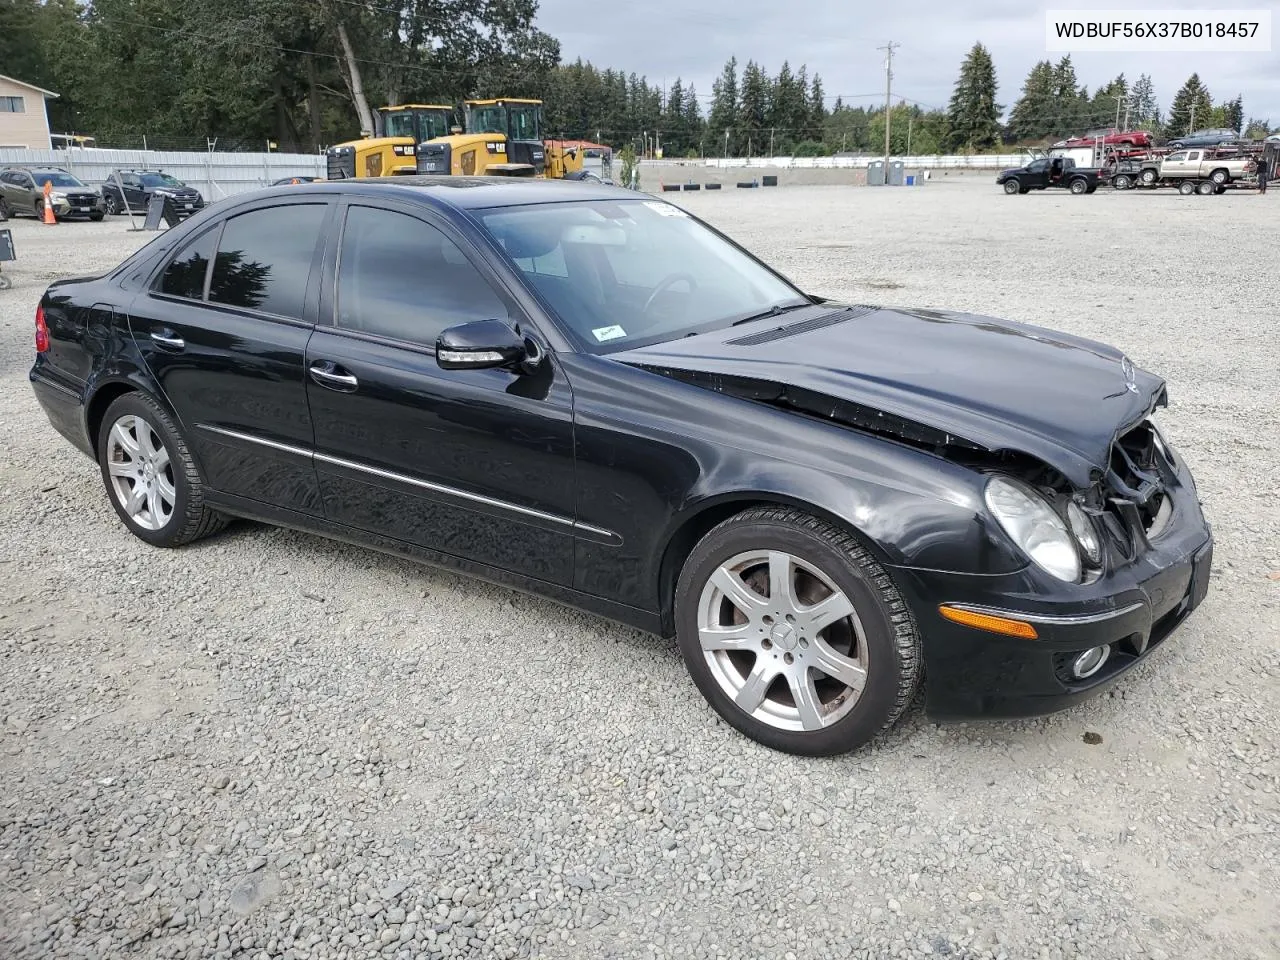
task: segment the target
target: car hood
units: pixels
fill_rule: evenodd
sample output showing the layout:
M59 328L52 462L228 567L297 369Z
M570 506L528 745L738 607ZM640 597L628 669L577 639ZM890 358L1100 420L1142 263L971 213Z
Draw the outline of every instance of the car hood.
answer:
M1028 454L1057 469L1080 489L1107 471L1115 438L1165 402L1164 380L1137 368L1116 348L1048 329L993 318L952 312L824 305L765 321L612 354L611 358L714 390L791 407L908 440Z

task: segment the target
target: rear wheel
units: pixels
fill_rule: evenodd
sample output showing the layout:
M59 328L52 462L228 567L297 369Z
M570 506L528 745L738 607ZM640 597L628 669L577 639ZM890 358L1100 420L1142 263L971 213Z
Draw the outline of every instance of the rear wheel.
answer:
M167 547L182 545L216 532L226 525L226 519L204 504L204 483L178 427L160 404L142 393L127 393L111 403L104 416L98 442L98 460L111 503L130 532L152 545Z
M1214 194L1217 188L1215 186L1211 181L1205 181L1198 184L1197 191L1200 194L1205 196Z
M119 204L116 198L113 194L105 194L104 199L105 207L107 215L112 216L116 215L119 211Z
M1075 195L1082 195L1089 191L1087 182L1083 178L1078 178L1071 181L1069 185L1069 191Z
M697 687L717 712L739 731L769 747L791 753L814 756L841 754L862 746L896 721L912 698L919 681L920 645L912 618L887 573L850 534L819 518L783 506L750 509L721 523L697 544L684 565L677 588L675 616L680 650Z
M1116 176L1112 182L1113 188L1119 190L1126 190L1131 188L1132 182L1129 176L1121 174Z
M1225 169L1217 169L1212 172L1209 179L1216 185L1224 185L1230 181L1229 172Z
M1179 193L1185 196L1193 195L1196 191L1196 184L1191 181L1187 180L1179 184Z

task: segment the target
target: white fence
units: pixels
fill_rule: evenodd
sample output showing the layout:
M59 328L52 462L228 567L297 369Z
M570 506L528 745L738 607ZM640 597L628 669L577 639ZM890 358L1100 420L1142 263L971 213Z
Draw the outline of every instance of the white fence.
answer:
M200 190L209 202L262 187L276 180L294 176L325 176L325 157L320 155L269 153L179 152L70 148L65 150L0 149L0 167L8 165L51 165L66 168L88 184L99 184L107 180L113 170L130 168L161 170Z
M725 168L824 169L861 169L876 161L883 161L883 156L867 155L863 156L724 158L643 160L643 165L698 166ZM998 155L936 155L890 156L891 162L900 161L909 169L1004 169L1023 165L1027 160L1027 153Z

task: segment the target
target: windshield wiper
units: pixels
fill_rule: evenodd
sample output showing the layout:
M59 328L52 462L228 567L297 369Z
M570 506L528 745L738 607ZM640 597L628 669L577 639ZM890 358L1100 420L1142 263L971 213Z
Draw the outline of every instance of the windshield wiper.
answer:
M794 310L814 306L811 302L805 301L784 306L776 304L765 311L733 321L729 326L736 326L760 320L772 318Z

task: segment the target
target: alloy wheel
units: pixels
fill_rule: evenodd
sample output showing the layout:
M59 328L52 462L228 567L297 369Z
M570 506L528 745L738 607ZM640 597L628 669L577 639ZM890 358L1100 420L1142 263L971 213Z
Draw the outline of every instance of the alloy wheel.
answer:
M140 416L129 414L116 419L108 434L106 450L112 494L130 519L144 530L155 531L162 529L172 518L177 497L170 455L154 428Z
M807 732L823 729L846 717L861 696L867 682L868 662L866 636L852 602L823 571L790 553L778 550L761 550L737 554L719 566L705 584L698 603L697 622L700 643L709 671L726 696L755 720L781 730Z

